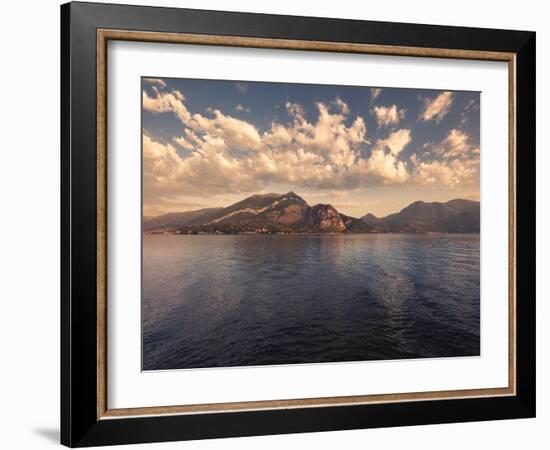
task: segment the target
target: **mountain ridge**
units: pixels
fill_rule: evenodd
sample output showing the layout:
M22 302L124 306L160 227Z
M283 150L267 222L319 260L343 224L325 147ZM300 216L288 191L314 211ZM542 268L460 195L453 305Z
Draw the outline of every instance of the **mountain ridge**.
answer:
M415 201L400 211L381 218L376 217L372 214L367 214L360 219L372 227L373 232L402 232L417 233L422 232L473 233L479 233L480 227L480 202L464 199L453 199L446 202L433 202Z
M301 197L292 191L282 194L275 193L263 194L255 194L224 208L207 208L179 213L169 213L143 220L143 232L158 234L281 234L337 233L479 233L479 202L462 199L454 199L447 202L431 202L415 201L400 211L381 218L369 213L360 218L351 217L339 212L335 207L329 204L318 204L311 206Z

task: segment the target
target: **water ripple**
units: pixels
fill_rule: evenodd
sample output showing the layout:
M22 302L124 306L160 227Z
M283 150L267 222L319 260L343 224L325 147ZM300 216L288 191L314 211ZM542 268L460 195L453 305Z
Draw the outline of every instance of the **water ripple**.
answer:
M479 235L348 235L322 236L144 236L142 317L143 321L143 364L145 370L369 360L479 355Z

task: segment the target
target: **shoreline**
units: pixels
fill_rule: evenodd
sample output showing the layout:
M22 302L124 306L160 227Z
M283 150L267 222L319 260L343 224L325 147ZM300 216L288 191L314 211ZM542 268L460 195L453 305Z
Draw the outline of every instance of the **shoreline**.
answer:
M397 235L420 236L435 236L458 235L480 235L480 232L417 232L365 232L361 233L355 232L343 232L339 233L335 232L314 232L270 233L209 233L205 232L193 233L183 233L160 231L143 231L142 235L159 236L325 236L358 235Z

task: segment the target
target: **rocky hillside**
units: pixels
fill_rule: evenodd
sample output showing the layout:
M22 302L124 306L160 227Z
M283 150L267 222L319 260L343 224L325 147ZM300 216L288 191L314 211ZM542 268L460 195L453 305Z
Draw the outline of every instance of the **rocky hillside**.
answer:
M474 233L479 232L479 203L467 200L453 200L446 203L427 203L419 201L413 203L399 212L380 219L369 213L360 219L344 215L328 204L318 204L310 207L305 200L292 191L285 194L272 193L252 196L225 208L214 208L178 213L173 213L143 220L143 228L144 232L182 234L207 233L211 234L304 233L386 233L390 232L403 233L447 232L456 233L468 232Z
M333 206L320 204L310 207L306 201L292 191L285 194L272 194L254 195L227 207L177 214L169 214L144 220L144 231L154 232L191 233L329 233L368 231L370 227L359 219L349 217L339 213Z

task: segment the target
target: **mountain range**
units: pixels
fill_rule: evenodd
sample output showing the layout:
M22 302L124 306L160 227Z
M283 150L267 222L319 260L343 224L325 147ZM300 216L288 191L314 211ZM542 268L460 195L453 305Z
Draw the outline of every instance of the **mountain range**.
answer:
M380 218L370 214L357 218L344 215L328 204L318 204L311 206L302 198L292 191L285 194L270 193L253 195L225 208L209 208L177 213L168 213L155 217L143 218L143 231L150 233L183 234L231 234L316 233L427 233L431 232L450 233L480 233L480 202L461 199L452 200L445 203L416 201L397 213Z

